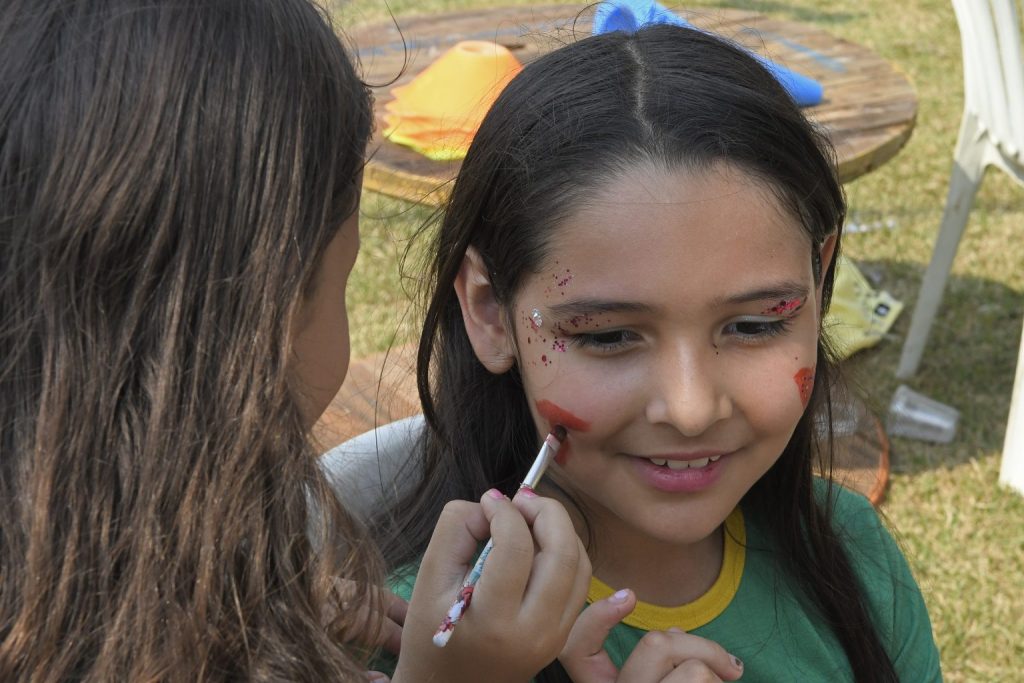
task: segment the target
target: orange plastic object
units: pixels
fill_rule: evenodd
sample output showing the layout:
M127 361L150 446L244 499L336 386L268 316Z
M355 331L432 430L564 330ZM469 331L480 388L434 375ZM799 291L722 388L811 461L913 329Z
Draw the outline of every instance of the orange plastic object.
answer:
M448 50L409 83L392 89L393 100L385 105L385 136L394 142L408 146L433 160L462 159L484 116L507 83L522 69L522 65L507 48L489 41L462 41Z

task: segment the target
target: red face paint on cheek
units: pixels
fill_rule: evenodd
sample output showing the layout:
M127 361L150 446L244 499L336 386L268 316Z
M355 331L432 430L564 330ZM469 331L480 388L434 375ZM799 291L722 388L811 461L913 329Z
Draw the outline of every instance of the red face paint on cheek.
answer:
M567 410L547 400L542 399L536 402L536 407L541 416L549 423L549 429L559 424L571 431L587 432L591 426L589 422L578 417ZM567 437L555 458L555 462L561 466L565 466L570 454L570 443Z
M798 389L801 402L804 409L807 406L813 390L815 373L813 368L805 367L799 370L793 377Z

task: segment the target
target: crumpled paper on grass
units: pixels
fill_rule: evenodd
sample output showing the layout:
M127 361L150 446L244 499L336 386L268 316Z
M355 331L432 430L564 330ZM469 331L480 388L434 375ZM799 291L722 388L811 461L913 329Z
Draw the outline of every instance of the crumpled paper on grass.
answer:
M874 289L850 259L839 257L830 308L825 317L823 326L839 359L845 359L858 351L875 345L884 338L903 309L904 304L885 291Z

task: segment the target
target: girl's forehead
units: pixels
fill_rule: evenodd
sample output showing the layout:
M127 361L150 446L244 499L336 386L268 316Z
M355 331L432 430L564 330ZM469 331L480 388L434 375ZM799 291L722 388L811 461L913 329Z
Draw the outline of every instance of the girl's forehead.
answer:
M675 290L728 281L771 279L795 279L810 274L811 239L801 222L784 207L767 183L733 166L722 164L705 169L668 169L651 165L639 165L615 175L553 229L540 277L549 278L561 274L561 281L596 280L606 281L608 288L623 287L638 288L647 280ZM559 297L567 295L567 287L560 287Z

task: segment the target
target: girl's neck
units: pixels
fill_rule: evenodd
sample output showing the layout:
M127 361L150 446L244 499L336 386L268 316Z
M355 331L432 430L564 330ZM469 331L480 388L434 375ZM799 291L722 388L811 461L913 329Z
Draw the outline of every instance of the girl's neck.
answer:
M701 541L683 546L670 545L658 540L627 533L616 533L604 527L595 529L596 546L591 553L594 575L605 583L616 588L631 588L641 601L662 606L677 606L692 602L708 592L720 574L723 560L723 538L722 527Z
M586 539L588 527L594 542L589 550L594 576L614 589L630 588L642 602L669 607L690 603L707 593L720 574L724 555L724 538L722 525L707 537L691 544L674 544L642 534L611 514L590 514L585 523L574 505L565 501L581 538Z

